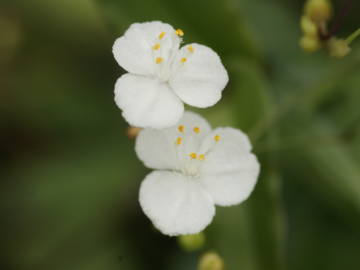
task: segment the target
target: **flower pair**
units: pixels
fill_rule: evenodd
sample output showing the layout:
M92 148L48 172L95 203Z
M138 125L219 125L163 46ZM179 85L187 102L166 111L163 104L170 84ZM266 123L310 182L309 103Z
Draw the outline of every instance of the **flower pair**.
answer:
M231 128L218 128L212 131L208 122L196 113L185 112L183 103L202 108L214 105L221 97L221 93L228 81L228 76L217 54L207 47L199 44L192 44L180 47L183 31L173 29L170 25L158 22L132 24L124 35L116 40L113 49L114 57L122 67L129 72L118 79L115 86L115 101L122 111L125 119L132 125L145 128L137 136L135 149L139 158L147 167L156 170L146 176L141 185L139 198L142 209L160 231L168 235L194 234L203 230L212 220L215 213L215 205L226 206L237 204L243 201L250 195L257 181L260 166L255 156L251 152L251 144L246 135L239 130Z

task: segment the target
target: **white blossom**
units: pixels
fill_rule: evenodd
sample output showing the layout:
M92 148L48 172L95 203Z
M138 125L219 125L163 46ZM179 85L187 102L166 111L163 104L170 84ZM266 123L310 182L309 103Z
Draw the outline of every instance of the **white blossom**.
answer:
M123 116L132 126L143 127L162 128L171 126L177 123L184 113L184 103L197 107L203 108L211 106L218 102L221 97L221 93L228 81L228 75L218 55L211 49L203 45L194 43L179 48L184 33L181 29L175 30L171 25L157 21L152 22L138 23L132 24L122 37L117 39L113 46L113 54L119 65L129 72L121 76L115 84L115 102L122 111Z
M141 185L139 196L139 201L144 212L161 232L168 235L194 234L203 230L212 220L215 213L215 205L226 206L238 204L248 198L256 183L260 168L259 164L255 155L251 153L251 145L247 136L239 130L228 127L218 128L212 131L208 122L199 115L191 112L186 112L176 126L160 130L149 128L143 129L139 134L136 140L136 152L139 158L147 167L155 170L147 175Z

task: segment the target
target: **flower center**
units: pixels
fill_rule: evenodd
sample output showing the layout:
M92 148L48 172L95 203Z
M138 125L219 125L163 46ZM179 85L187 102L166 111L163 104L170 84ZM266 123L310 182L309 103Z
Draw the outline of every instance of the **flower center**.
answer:
M200 147L202 142L201 131L200 127L196 126L190 127L190 128L180 124L177 128L177 133L178 137L175 139L174 144L177 155L178 161L178 171L191 178L196 178L200 177L200 169L204 161L206 161L206 156L211 149L201 152ZM219 141L221 136L215 135L213 139L215 143Z
M183 53L179 59L178 52L179 51L178 44L178 37L183 37L184 33L182 29L178 29L173 33L160 32L156 38L154 43L151 47L153 54L153 60L155 64L155 73L154 75L164 82L168 82L173 72L177 72L179 68L183 67L186 63L190 54L194 53L194 49L191 45L187 46L187 50Z

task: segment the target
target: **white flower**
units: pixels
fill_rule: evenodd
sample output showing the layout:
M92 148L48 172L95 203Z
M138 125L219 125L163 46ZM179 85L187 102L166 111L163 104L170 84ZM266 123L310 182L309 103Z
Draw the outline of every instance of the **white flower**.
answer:
M169 235L195 234L201 231L211 222L215 212L215 205L226 206L238 204L248 198L256 183L260 167L255 155L251 153L251 145L247 136L239 130L227 127L223 128L218 128L212 131L207 121L197 114L190 112L185 112L184 116L176 126L160 130L148 128L142 130L136 140L136 153L146 166L155 170L146 176L141 185L139 197L140 203L144 212L152 221L155 226L163 233Z
M221 93L228 81L228 76L219 57L214 51L207 47L196 43L187 45L180 48L181 38L184 34L182 30L174 30L172 26L158 21L132 24L122 37L118 38L113 45L113 54L119 65L129 72L121 76L117 81L115 87L115 101L119 108L122 109L124 118L133 126L142 127L163 128L175 125L183 115L184 109L183 102L192 106L204 108L214 105L221 97Z

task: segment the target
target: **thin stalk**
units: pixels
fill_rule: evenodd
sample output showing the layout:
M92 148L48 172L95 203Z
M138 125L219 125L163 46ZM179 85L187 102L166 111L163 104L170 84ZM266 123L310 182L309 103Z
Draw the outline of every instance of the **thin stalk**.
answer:
M354 32L345 40L348 45L360 35L360 28L358 29Z

